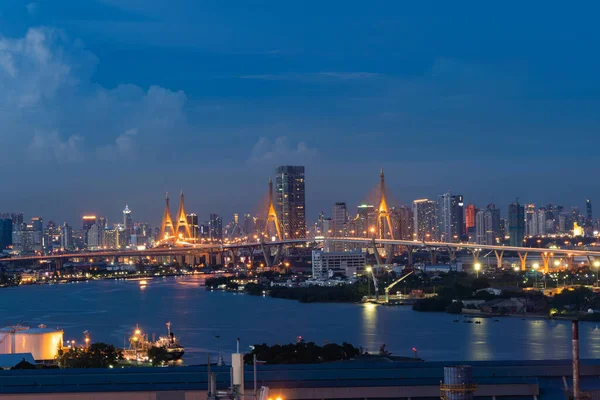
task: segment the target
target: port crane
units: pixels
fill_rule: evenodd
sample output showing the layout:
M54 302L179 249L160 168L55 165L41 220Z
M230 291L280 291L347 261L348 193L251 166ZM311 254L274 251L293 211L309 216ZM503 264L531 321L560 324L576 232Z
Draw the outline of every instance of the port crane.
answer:
M378 300L378 285L374 270L374 268L369 266L368 268L367 266L367 271L370 272L373 280L374 289L375 293L375 300Z
M409 272L393 282L388 286L385 289L385 302L388 303L389 301L389 292L394 286L402 281L409 276L414 273L414 270Z

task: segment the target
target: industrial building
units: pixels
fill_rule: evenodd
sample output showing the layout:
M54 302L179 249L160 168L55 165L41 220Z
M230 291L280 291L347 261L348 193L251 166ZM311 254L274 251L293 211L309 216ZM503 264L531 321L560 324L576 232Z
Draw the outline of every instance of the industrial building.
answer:
M45 325L41 325L36 328L31 328L23 326L9 326L0 328L0 354L17 354L30 353L35 361L54 361L57 355L59 347L63 342L63 330L47 328Z
M440 384L444 379L445 367L456 365L452 362L397 362L396 361L346 362L305 365L258 365L257 386L269 386L269 397L287 400L319 399L438 399L442 396ZM0 400L42 399L47 400L63 399L76 400L167 399L178 400L207 399L207 382L208 370L204 365L172 368L86 369L72 370L34 370L0 371ZM568 399L572 385L572 360L540 361L490 361L469 363L472 369L473 399L524 400ZM579 368L581 392L593 400L600 397L600 360L582 360ZM211 372L216 373L216 385L218 390L224 390L230 386L230 366L211 367ZM246 392L251 391L254 385L252 367L246 366L244 376Z

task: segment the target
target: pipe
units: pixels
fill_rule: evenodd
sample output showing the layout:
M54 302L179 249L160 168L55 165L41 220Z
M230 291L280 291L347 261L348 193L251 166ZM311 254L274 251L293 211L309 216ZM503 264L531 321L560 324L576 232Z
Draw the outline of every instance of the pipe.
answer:
M572 332L573 336L572 341L573 365L573 400L580 400L580 387L579 364L579 338L578 321L573 319L572 324Z

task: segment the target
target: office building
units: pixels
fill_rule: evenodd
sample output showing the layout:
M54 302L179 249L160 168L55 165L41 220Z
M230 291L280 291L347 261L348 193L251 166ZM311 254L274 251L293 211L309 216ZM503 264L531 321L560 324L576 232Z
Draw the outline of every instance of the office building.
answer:
M413 236L414 228L413 224L414 222L413 212L411 208L406 206L401 206L399 207L394 207L390 210L390 214L392 222L392 226L394 231L394 238L402 240L412 240Z
M282 235L284 239L304 238L306 234L305 203L305 170L304 166L292 166L284 165L276 168L276 180L275 209L282 231Z
M536 221L534 221L534 214L536 214L535 204L527 204L524 206L525 214L525 237L531 237L536 236L537 230L537 216Z
M437 237L436 232L436 204L433 200L423 199L413 200L414 235L414 239L419 240L424 240L429 241L434 239Z
M516 202L509 205L508 210L508 225L509 245L521 247L523 244L525 230L524 207L517 202Z
M12 230L13 230L12 226L13 222L12 218L4 217L0 217L0 251L5 249L12 245Z
M83 217L82 230L83 234L83 238L84 246L86 246L88 241L87 233L92 226L97 223L97 217L94 215L87 215Z
M453 195L449 192L439 196L437 203L437 216L438 240L445 242L457 242L461 240L464 234L463 231L464 207L462 195Z
M355 229L358 237L365 237L372 236L371 231L376 229L377 225L377 212L374 206L372 205L363 204L358 207L358 211L357 216Z
M246 213L245 215L244 213L244 218L243 225L244 223L243 229L244 233L248 236L249 239L252 238L255 233L254 225L254 221L251 215L251 214Z
M485 210L480 210L476 216L476 243L484 245L498 245L501 239L500 218L500 210L496 208L494 204L489 204Z
M87 233L87 250L98 250L104 248L104 236L105 230L98 222L90 227Z
M13 229L14 230L19 230L23 228L24 222L24 217L23 213L15 213L11 214Z
M38 231L33 229L33 225L29 224L23 229L17 231L13 231L12 234L13 249L18 252L22 254L28 254L39 253L43 250L42 231Z
M358 274L363 274L365 269L366 261L366 253L358 251L340 252L326 252L319 250L312 251L312 270L313 278L321 280L330 278L337 273L347 277L352 277Z
M116 229L105 228L104 233L104 247L111 250L114 249L118 249L118 234Z
M213 240L222 240L223 236L222 218L217 214L210 214L209 226L210 238Z
M338 202L334 204L332 217L334 234L332 236L342 237L345 236L345 226L348 221L348 213L346 203L342 202Z
M193 213L186 215L187 222L189 227L190 227L191 237L193 239L198 239L199 235L199 225L198 218L197 214Z
M69 251L74 249L74 245L72 228L65 222L60 228L60 246L63 251Z

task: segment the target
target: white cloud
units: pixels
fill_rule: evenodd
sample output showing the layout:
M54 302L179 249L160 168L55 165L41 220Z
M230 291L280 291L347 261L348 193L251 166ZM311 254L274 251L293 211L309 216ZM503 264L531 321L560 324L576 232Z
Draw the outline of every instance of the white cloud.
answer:
M30 15L34 15L37 11L39 6L39 4L35 2L34 2L27 4L26 7L27 10Z
M137 147L146 146L148 151L160 151L162 143L172 140L171 133L184 131L187 127L184 107L188 99L182 91L173 91L153 85L146 90L132 84L121 84L112 89L107 89L93 83L90 78L98 59L83 48L79 41L70 39L60 31L52 28L32 28L22 38L9 38L0 36L0 108L0 144L25 149L24 154L12 153L15 159L24 156L42 161L75 162L92 156L104 160L119 157L132 160L140 151Z
M28 154L33 161L38 161L55 160L62 163L70 162L81 161L83 157L81 151L83 139L78 136L71 136L63 141L57 132L43 133L45 132L36 132L30 144L27 149Z
M244 79L278 81L282 81L286 80L289 81L322 82L329 82L352 81L378 78L382 76L382 74L370 72L317 72L315 73L298 73L270 74L244 75L239 78Z
M291 164L296 163L304 163L311 160L317 156L318 150L309 148L302 140L293 146L287 136L280 136L273 141L265 137L261 137L254 146L251 152L248 162L252 164L259 164L264 163L268 164L283 163Z

